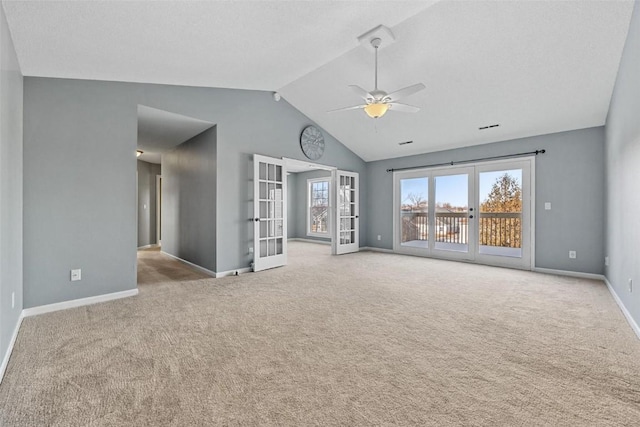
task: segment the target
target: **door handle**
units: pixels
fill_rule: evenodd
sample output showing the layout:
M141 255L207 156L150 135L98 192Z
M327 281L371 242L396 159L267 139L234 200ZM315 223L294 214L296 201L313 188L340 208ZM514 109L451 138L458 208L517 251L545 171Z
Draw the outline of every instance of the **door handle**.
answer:
M469 215L469 218L472 219L475 217L473 215Z
M255 223L256 222L259 222L260 219L258 218L254 218Z
M359 215L355 215L355 218L359 218Z

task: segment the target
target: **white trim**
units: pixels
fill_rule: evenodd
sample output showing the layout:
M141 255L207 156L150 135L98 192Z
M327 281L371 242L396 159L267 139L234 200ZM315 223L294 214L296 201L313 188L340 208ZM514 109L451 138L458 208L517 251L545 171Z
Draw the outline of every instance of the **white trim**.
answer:
M78 299L66 301L24 309L22 313L24 317L28 317L62 310L84 306L134 296L138 294L138 288L134 289Z
M617 294L615 290L609 281L606 276L602 276L604 281L613 298L622 312L632 329L635 333L639 340L640 338L640 327L635 320L631 315L624 305L622 301Z
M0 384L1 384L13 350L21 325L22 321L24 317L24 309L20 314L13 333L11 338L9 342L9 345L0 366Z
M189 265L190 266L199 271L211 276L215 278L216 276L216 272L212 271L200 266L188 261L174 255L168 253L164 251L161 251L161 253L177 260Z
M160 246L157 244L148 244L150 245L146 245L138 247L137 246L137 250L141 250L151 248Z
M230 276L233 276L237 274L243 274L252 271L251 267L243 267L245 268L240 268L238 269L215 273L215 277L218 278Z
M534 267L531 271L544 274L549 274L556 275L573 277L580 278L605 281L605 276L600 274L587 273L565 270L550 269L544 268Z
M396 253L393 250L389 249L373 247L371 247L365 246L367 247L362 247L361 246L360 251L367 251L385 253L389 253L391 254Z
M156 245L159 246L161 245L161 186L162 174L156 176L156 241Z
M282 157L284 164L288 169L294 167L299 167L305 168L309 171L320 169L330 171L337 169L336 167L332 166L315 163L307 161L303 161L286 157Z
M328 245L331 245L331 243L330 239L326 241L317 240L302 238L288 238L289 241L298 241L312 243Z

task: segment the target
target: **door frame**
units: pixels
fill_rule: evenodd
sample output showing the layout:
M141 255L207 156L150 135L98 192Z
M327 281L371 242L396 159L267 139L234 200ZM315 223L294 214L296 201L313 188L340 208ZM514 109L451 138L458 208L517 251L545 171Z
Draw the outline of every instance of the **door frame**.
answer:
M409 171L393 171L393 187L392 191L393 203L392 227L393 231L393 252L403 254L451 260L456 260L495 266L528 270L535 270L535 213L536 209L535 196L535 155L516 158L475 162L466 164L444 167L431 167L421 168ZM473 195L474 219L479 217L479 182L476 182L481 169L495 165L522 163L529 162L529 193L522 195L524 205L527 195L529 204L529 240L530 244L529 263L518 266L510 262L501 264L499 257L494 257L490 259L486 256L478 259L479 242L477 236L474 236L475 242L472 249L474 253L472 258L468 260L449 256L442 256L442 251L435 252L431 249L435 244L434 235L429 234L429 248L420 248L400 245L401 227L399 212L401 201L399 202L400 179L406 179L424 177L428 179L428 196L429 204L433 204L433 209L429 210L430 230L435 227L430 219L435 217L435 188L433 176L439 171L466 168L474 168L473 187ZM524 190L525 175L523 171L522 185ZM477 233L477 227L475 227L474 233ZM525 237L523 232L523 243Z
M161 189L162 181L162 174L156 176L156 244L161 247L161 223L162 205L161 207L162 193Z

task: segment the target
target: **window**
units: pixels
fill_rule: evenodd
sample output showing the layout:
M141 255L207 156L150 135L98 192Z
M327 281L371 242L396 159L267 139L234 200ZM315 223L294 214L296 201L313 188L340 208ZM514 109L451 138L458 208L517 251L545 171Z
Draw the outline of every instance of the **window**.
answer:
M322 237L328 237L329 231L329 178L308 179L308 208L307 235Z

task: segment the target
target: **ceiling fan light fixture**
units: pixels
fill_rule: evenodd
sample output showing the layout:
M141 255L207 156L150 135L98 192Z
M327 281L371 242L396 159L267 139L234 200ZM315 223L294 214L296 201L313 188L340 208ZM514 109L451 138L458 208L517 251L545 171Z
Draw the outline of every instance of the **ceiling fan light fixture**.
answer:
M389 105L385 103L372 103L363 108L367 115L372 118L379 118L383 116L389 109Z

